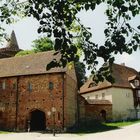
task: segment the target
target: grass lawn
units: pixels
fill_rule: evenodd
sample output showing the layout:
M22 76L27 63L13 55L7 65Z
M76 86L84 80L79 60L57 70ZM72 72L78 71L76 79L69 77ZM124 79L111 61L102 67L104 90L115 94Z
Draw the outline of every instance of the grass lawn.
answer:
M86 134L88 133L92 133L103 132L116 129L120 129L122 127L130 125L137 123L140 123L140 120L133 120L135 121L120 122L107 123L103 123L96 121L92 121L87 123L87 122L82 123L78 128L74 128L68 131L70 133L74 133L80 135ZM0 131L0 134L7 134L11 132L5 131Z
M11 132L4 131L0 131L0 134L7 134Z
M121 122L105 123L101 123L97 121L93 121L89 123L83 123L83 124L78 127L80 128L70 130L71 133L76 133L82 135L80 134L92 133L103 132L111 130L120 129L122 127L130 125L137 123L140 123L140 120L136 120L138 121L133 121Z
M110 126L122 127L130 125L137 123L140 123L140 120L136 120L132 121L128 121L120 122L109 123L105 123L105 125Z

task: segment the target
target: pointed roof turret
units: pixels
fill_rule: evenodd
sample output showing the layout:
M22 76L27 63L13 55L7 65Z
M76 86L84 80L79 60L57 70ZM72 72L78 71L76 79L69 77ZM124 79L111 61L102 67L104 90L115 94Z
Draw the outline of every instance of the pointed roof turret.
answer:
M19 47L17 41L16 36L14 31L12 31L10 39L7 45L7 47L15 50L19 50Z
M6 47L2 48L0 48L0 59L3 58L14 57L15 56L17 52L21 51L21 50L18 45L15 33L16 32L12 31L10 39L7 44Z

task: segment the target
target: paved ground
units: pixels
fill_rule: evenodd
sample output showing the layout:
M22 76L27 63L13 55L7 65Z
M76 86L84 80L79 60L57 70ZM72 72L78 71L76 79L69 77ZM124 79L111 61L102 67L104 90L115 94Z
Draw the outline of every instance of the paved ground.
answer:
M34 133L14 133L4 134L0 134L0 140L140 140L140 123L137 123L137 124L125 127L121 129L109 131L105 132L88 134L83 135L71 134L56 134L55 138L54 136L53 138L52 134L48 134Z

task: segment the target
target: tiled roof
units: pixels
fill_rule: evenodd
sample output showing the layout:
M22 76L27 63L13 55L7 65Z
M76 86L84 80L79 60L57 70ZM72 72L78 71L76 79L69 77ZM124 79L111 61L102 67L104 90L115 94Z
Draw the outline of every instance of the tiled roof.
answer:
M62 68L58 67L59 68L53 68L48 71L46 71L46 67L48 63L52 61L54 58L56 59L60 58L60 55L52 55L55 53L52 51L47 51L49 52L45 52L34 54L22 56L8 58L0 59L0 77L7 77L12 76L25 75L38 74L49 73L62 72L66 72L66 68Z
M111 105L112 103L108 100L103 100L93 99L89 99L88 101L87 99L88 104L92 104L92 105L96 104L100 105L99 104L103 105L107 104Z
M128 81L131 81L139 77L140 76L135 75L133 76L128 77Z
M104 82L99 82L97 86L89 87L90 83L94 82L93 81L91 77L82 87L81 86L80 93L83 94L89 92L90 92L106 88L113 87L111 86L115 87L130 88L131 88L131 86L128 80L129 76L130 77L138 76L140 74L134 69L123 65L113 64L112 67L112 75L115 79L115 82L116 83L112 84L109 82L105 80Z

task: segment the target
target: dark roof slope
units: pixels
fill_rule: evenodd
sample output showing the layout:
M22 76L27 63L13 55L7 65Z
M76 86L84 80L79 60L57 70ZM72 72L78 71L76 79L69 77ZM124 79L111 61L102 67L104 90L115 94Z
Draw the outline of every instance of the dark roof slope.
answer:
M112 75L115 79L115 83L113 84L112 84L105 80L104 82L99 82L99 84L98 85L93 87L89 87L89 84L93 82L91 77L81 88L80 91L81 94L84 93L93 91L105 88L112 87L112 86L114 87L118 87L131 88L131 86L128 80L129 78L130 77L135 76L139 76L139 73L134 69L123 65L113 64L112 67Z
M47 51L49 52L45 52L34 54L28 55L16 57L1 59L0 60L0 77L7 77L12 76L25 75L38 74L49 73L62 72L66 72L66 68L62 68L58 67L59 68L53 68L48 71L46 71L46 67L49 62L51 62L55 57L55 59L59 59L60 57L60 55L53 55L54 52L52 51Z

